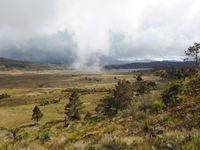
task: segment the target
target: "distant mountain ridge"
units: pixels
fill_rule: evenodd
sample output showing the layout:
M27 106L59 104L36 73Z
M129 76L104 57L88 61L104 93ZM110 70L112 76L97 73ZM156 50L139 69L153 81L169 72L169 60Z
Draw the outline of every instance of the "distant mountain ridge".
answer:
M0 69L1 71L18 70L34 71L45 70L62 70L67 69L67 67L69 66L65 65L49 64L39 63L24 61L17 60L11 59L0 57Z
M138 62L126 64L118 65L105 65L104 68L107 69L131 69L146 68L161 68L176 67L184 67L191 66L195 63L192 61L183 61L185 62L177 61L154 61L150 62Z

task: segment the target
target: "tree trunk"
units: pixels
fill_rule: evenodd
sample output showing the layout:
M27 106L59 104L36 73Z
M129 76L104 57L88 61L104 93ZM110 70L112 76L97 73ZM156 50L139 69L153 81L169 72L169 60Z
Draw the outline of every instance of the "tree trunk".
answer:
M16 139L16 133L14 131L13 136L15 142Z
M195 63L197 67L198 64L198 54L196 50L195 55Z

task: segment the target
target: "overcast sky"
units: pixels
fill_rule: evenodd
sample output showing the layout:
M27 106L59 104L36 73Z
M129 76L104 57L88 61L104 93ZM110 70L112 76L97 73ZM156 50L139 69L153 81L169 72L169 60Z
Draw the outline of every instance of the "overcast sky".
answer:
M6 57L26 60L46 62L66 63L87 64L89 59L98 64L98 60L97 56L103 55L113 57L120 60L127 60L132 61L136 60L149 59L161 60L164 59L179 59L184 57L184 51L195 42L200 42L200 0L0 0L0 57ZM90 59L94 57L96 59Z

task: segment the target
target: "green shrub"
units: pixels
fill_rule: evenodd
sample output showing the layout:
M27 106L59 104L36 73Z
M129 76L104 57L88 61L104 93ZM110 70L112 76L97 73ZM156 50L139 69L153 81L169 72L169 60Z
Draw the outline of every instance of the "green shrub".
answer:
M8 142L4 142L6 143L2 143L0 146L0 149L4 150L8 150L9 146L9 143Z
M106 127L103 131L104 134L107 133L111 134L112 133L116 130L116 127L112 125L113 126L110 126Z
M0 95L0 99L6 98L10 96L6 93Z
M153 111L158 112L159 111L163 108L164 104L161 100L155 100L153 104L152 109Z
M151 150L157 150L157 148L153 146L152 146Z
M132 117L132 119L135 119L137 117L138 113L136 112L138 112L139 102L137 99L132 101L131 102L126 111L126 114Z
M185 100L186 99L184 95L177 95L177 101L180 102L184 102Z
M90 112L87 112L87 113L84 118L84 120L88 121L89 120L90 120L92 116Z
M73 134L72 134L68 136L66 140L66 142L75 142L79 140L80 140L80 136Z
M51 104L55 104L60 102L60 99L55 99L51 100L44 100L40 101L39 105L40 103L40 106L45 106Z
M163 119L163 121L169 122L171 119L171 117L169 116L165 116Z
M200 92L200 74L196 76L191 79L186 85L186 92L187 96L194 97L198 96Z
M154 90L157 85L156 82L151 81L147 83L147 86L149 86L153 88Z
M142 80L143 81L141 81L136 84L137 88L137 93L139 94L143 94L151 92L150 91L150 89L148 85L147 86L147 82Z
M141 76L142 75L138 75L136 78L136 81L139 82L143 80Z
M152 96L146 95L148 96L144 96L140 101L139 109L145 112L148 110L151 110L152 109L152 105L154 101L154 98L156 97Z
M39 138L39 139L42 144L48 141L49 139L50 141L50 137L48 132L46 131L44 131L40 133Z
M196 150L200 149L200 136L198 134L194 133L188 133L184 134L184 133L179 134L177 133L172 134L174 135L164 136L157 136L154 146L155 147L158 149L165 150L163 149L174 150Z
M129 147L126 143L119 140L113 139L109 139L111 140L104 140L104 142L102 144L102 149L109 150L120 150L129 149Z
M169 86L163 91L161 95L162 99L163 102L167 105L178 103L179 103L183 100L181 96L180 98L180 95L183 95L184 89L183 82L180 80L176 80L178 81L175 81L169 84Z
M153 120L148 120L146 121L145 121L143 129L143 131L147 133L154 134L155 128L155 121Z
M148 117L146 113L140 111L136 113L136 119L139 120L143 120L147 118ZM134 119L134 118L133 117L133 119Z
M51 103L47 100L43 100L41 101L40 102L40 106L45 106L50 104Z
M54 99L50 101L51 104L55 104L60 102L60 99Z

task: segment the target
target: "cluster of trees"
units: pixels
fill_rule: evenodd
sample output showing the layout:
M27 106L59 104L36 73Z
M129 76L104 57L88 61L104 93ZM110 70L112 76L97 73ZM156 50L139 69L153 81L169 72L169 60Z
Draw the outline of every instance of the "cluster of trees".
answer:
M116 115L119 110L123 110L127 108L129 106L133 99L134 93L136 92L139 94L144 94L148 92L149 92L150 88L155 88L156 84L155 82L148 82L143 80L141 75L136 76L136 81L134 84L125 79L121 80L119 80L115 87L115 88L112 93L108 96L100 100L100 102L95 109L98 114L102 114L111 117ZM83 107L82 108L82 103L79 98L78 94L75 90L71 95L69 99L69 105L68 103L65 107L66 120L76 120L80 119L80 113ZM87 113L84 120L88 120L88 118L91 118L91 114Z
M194 45L189 47L185 52L186 56L193 57L195 62L195 66L194 67L186 68L170 68L166 70L169 79L170 76L173 79L175 79L175 81L171 82L165 90L161 93L161 97L162 101L165 105L166 106L173 106L181 102L185 101L185 92L188 95L196 96L197 94L195 93L199 93L200 89L199 82L200 81L198 76L185 85L184 86L183 81L186 77L191 76L197 73L200 61L199 57L200 49L200 43L195 43Z
M171 68L167 68L164 70L160 70L156 72L156 75L161 77L162 79L173 80L186 79L187 77L191 77L193 75L197 72L197 68L194 66L190 66L192 67L188 67L174 68L176 67Z
M80 112L83 107L82 108L82 103L79 98L78 94L75 90L71 95L69 99L69 103L67 105L66 103L65 109L66 119L64 120L76 120L80 119ZM43 114L40 110L38 106L36 105L33 110L32 119L38 122L43 116Z

